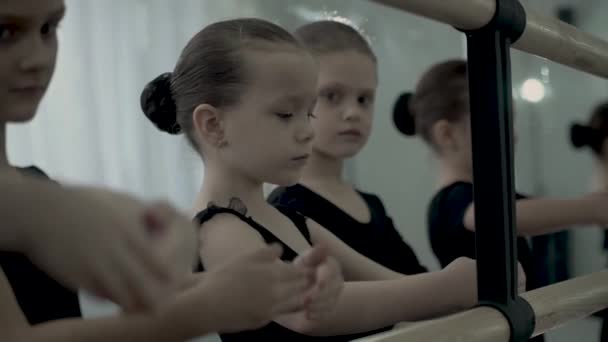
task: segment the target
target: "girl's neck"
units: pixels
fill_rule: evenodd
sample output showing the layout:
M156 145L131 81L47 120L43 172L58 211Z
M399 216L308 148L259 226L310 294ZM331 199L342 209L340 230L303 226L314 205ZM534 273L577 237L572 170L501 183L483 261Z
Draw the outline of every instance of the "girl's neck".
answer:
M237 198L250 210L256 211L266 205L263 189L263 183L253 180L245 175L232 169L214 166L209 164L206 168L203 183L200 191L195 202L194 208L195 213L206 208L210 202L220 206L228 206L232 198Z
M336 187L346 185L343 176L344 160L332 157L315 149L314 149L312 154L305 167L300 181L303 185L314 187Z
M9 164L7 154L6 131L6 123L0 123L0 173L3 174L13 173L16 174L18 173L16 169Z
M472 183L474 178L470 169L447 160L440 158L439 161L439 187L444 187L459 181Z
M608 187L608 162L601 160L595 160L595 166L593 174L593 184L592 182L593 191L605 191Z

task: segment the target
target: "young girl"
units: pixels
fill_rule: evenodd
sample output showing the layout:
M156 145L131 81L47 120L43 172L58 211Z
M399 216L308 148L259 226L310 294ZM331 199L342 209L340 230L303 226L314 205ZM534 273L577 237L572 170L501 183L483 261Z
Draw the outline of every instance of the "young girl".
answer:
M328 336L369 331L402 321L425 319L469 307L476 302L475 264L469 259L459 259L441 271L408 277L388 269L357 253L316 222L308 220L289 208L269 205L264 199L263 186L265 182L282 185L291 185L300 179L302 169L310 156L313 133L309 118L316 102L317 63L311 54L283 29L273 24L258 19L239 19L220 22L210 25L194 36L184 49L173 72L161 75L150 83L143 97L145 113L158 128L169 133L185 133L196 151L203 157L206 168L202 186L194 208L201 211L195 216L201 227L201 261L205 269L212 270L227 259L269 243L280 243L284 249L282 260L290 261L313 244L322 244L339 262L347 281L340 296L341 281L328 266L317 277L316 291L307 309L293 314L280 316L263 328L238 334L222 335L223 341L248 341L252 340L303 341L315 340L312 336ZM337 336L329 340L343 341L349 338Z
M430 203L428 214L428 227L432 249L442 265L446 265L459 257L465 256L473 258L475 254L475 228L473 194L472 150L471 145L469 103L466 62L462 60L451 60L433 66L423 75L417 86L414 94L401 96L395 107L395 121L400 131L407 135L420 135L429 145L435 154L439 163L439 183L441 188ZM518 258L528 277L527 290L536 288L531 251L524 236L532 236L554 232L578 224L608 222L608 214L605 209L608 202L608 197L604 195L596 195L573 199L527 199L521 195L517 195L516 210L517 231L520 236L517 241Z
M571 128L571 141L574 147L579 148L587 147L591 149L596 161L596 178L594 183L599 191L606 191L608 188L608 149L607 145L608 141L608 103L602 103L595 108L592 113L589 122L585 125L577 124L573 124ZM608 342L608 309L598 313L598 316L603 317L603 322L601 336L601 342ZM604 250L608 250L608 231L605 231L603 245Z
M405 274L416 274L426 272L413 251L404 241L393 224L378 196L359 191L343 178L344 160L355 156L366 145L372 126L374 101L377 85L377 59L365 38L354 28L346 24L334 21L319 21L304 26L295 31L295 35L314 55L319 64L319 74L317 84L317 97L312 124L315 134L312 151L299 183L293 186L277 188L268 198L270 203L289 207L320 224L353 249L372 260L394 271Z
M44 174L35 168L17 169L8 164L5 151L5 130L7 122L24 122L32 118L54 71L57 48L56 30L65 10L63 0L3 0L0 4L0 75L2 82L0 89L0 177L2 188L2 219L9 223L2 225L2 249L8 249L0 253L0 332L2 341L180 341L218 330L236 331L262 325L277 315L300 309L310 289L309 269L324 259L322 251L314 250L297 261L302 267L277 262L281 250L275 246L261 249L203 275L189 278L195 246L192 237L192 223L164 205L148 208L130 197L100 190L80 188L63 188L44 179ZM137 312L129 315L93 320L81 320L77 295L45 274L32 260L71 285L82 285ZM74 269L93 262L94 274L104 279L74 279ZM142 311L141 302L155 305L155 311ZM76 255L67 255L66 251L76 251ZM84 256L88 261L72 260ZM90 236L76 230L90 232Z

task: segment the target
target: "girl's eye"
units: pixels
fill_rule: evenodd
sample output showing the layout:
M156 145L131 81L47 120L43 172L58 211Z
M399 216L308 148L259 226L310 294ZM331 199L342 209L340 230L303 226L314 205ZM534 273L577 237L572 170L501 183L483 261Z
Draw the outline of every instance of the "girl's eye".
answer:
M274 113L281 119L286 120L291 118L292 116L293 118L293 113L282 113L276 112L278 113Z
M10 25L0 24L0 42L9 41L13 38L14 38L17 32L16 28L15 27Z

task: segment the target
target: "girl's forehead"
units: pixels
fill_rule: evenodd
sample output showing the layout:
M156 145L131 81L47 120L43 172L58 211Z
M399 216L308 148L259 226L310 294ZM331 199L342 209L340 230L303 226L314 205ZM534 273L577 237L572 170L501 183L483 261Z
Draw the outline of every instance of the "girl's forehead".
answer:
M314 97L318 72L318 68L312 56L301 51L288 51L270 52L254 52L246 55L246 61L245 65L248 84L251 90L258 93L269 93L272 98L282 98L286 101L297 101L303 97Z
M45 20L51 17L62 17L65 12L64 0L2 0L0 3L0 20L9 20L14 22L27 23Z

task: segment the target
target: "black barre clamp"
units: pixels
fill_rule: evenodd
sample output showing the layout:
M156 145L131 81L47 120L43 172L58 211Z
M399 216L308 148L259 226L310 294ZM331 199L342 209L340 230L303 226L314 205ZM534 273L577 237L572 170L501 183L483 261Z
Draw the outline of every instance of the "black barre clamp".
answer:
M510 342L526 341L533 336L536 325L536 318L532 307L523 297L517 297L517 299L506 305L490 302L480 302L477 307L490 307L499 311L500 311L507 320L509 324L511 333L510 338Z
M527 18L525 10L521 3L517 0L496 0L496 10L492 19L484 26L480 28L472 30L464 30L456 27L456 29L466 34L474 34L478 32L493 31L499 31L507 35L511 43L516 42L523 34L525 30L527 22Z

